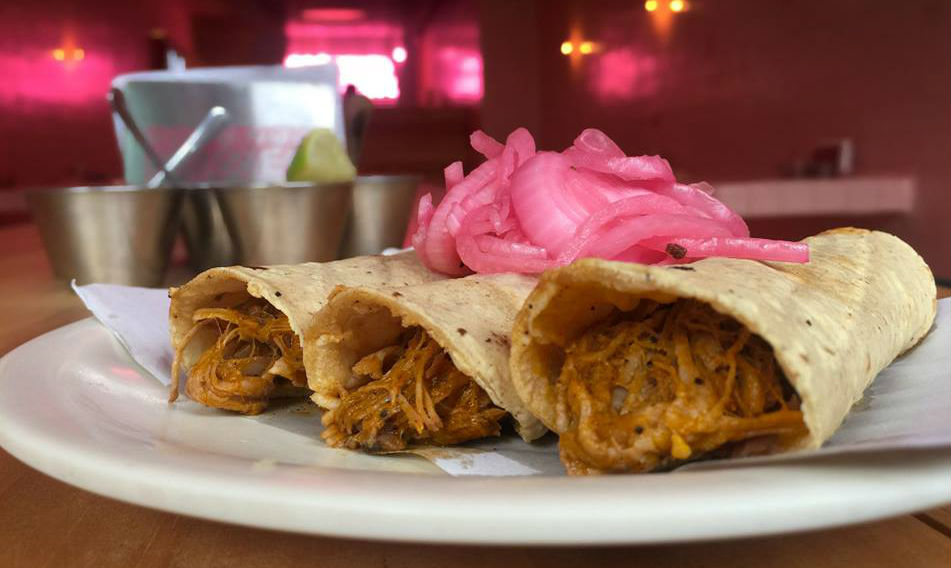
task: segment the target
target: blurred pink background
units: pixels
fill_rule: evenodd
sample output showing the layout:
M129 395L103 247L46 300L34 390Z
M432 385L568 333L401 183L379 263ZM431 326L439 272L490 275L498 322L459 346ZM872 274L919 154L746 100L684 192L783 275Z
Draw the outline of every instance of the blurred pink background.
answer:
M346 67L358 86L381 94L367 134L362 172L419 172L437 181L442 166L462 157L470 168L477 158L467 147L467 133L479 127L500 138L519 125L530 128L542 148L562 149L584 127L602 128L629 153L658 153L668 158L680 178L771 196L774 183L796 173L819 145L847 138L856 152L851 179L872 181L839 194L841 184L778 186L787 203L751 217L751 228L757 236L798 238L841 223L878 228L898 234L917 248L943 280L951 277L951 4L943 0L916 0L905 2L711 0L679 3L679 13L669 1L496 0L395 2L369 1L143 0L133 3L116 0L56 0L39 3L0 3L0 223L26 222L21 192L26 187L104 182L121 178L121 167L105 94L113 75L161 66L164 49L174 48L191 66L286 63L291 56L359 56ZM757 180L756 188L731 183Z

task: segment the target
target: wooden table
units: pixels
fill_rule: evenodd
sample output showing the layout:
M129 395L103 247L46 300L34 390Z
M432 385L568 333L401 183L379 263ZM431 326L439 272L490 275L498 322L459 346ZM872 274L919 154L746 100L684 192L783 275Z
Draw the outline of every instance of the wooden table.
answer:
M946 566L951 556L951 506L865 525L789 536L672 546L592 548L491 548L383 543L303 536L239 527L146 509L95 495L62 483L31 469L0 449L0 567L48 567L87 566L277 567L304 565L364 567L525 566L567 567L620 565L653 567L677 564L692 566L759 566L858 567ZM87 315L80 303L63 284L54 282L34 228L28 224L0 230L0 356L30 338Z

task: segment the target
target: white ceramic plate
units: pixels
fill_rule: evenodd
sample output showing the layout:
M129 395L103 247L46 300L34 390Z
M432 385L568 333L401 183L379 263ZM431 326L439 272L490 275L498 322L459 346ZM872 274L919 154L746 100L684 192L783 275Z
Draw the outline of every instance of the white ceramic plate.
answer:
M364 538L432 542L538 544L654 543L749 536L822 528L882 518L936 506L951 499L948 477L951 463L947 450L820 458L802 462L636 476L484 478L451 478L420 458L370 456L326 448L308 432L319 416L303 406L283 412L299 413L296 419L246 418L212 411L187 401L169 407L164 388L132 362L108 331L90 318L56 330L15 349L0 362L0 444L24 462L63 481L100 494L149 507L233 523L307 533Z

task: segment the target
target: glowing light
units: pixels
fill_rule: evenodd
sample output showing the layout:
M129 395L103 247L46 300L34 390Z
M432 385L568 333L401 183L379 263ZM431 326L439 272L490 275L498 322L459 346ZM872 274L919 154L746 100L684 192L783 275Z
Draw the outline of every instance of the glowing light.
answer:
M317 22L350 22L362 20L366 18L366 14L364 10L351 8L311 8L306 9L301 12L302 17L306 20Z
M397 46L392 50L391 57L395 63L402 63L406 61L407 57L407 50L401 46Z
M579 48L579 52L586 55L591 54L594 50L594 46L592 42L588 41L585 41L580 44Z
M302 10L298 19L285 22L286 43L284 62L285 67L297 67L335 63L338 69L338 88L342 91L351 84L362 94L382 104L392 103L399 98L399 82L396 72L401 55L408 55L403 39L403 30L400 25L383 21L369 20L366 11L361 9L341 8L315 8Z
M65 59L65 50L61 48L58 48L53 50L52 54L53 58L57 61L64 61Z
M72 55L72 59L75 61L80 61L84 59L85 57L85 53L84 49L80 48L76 48L75 50L74 48Z
M449 100L462 103L476 102L482 99L483 93L483 63L481 55L478 49L454 46L439 48L436 54L438 65L437 67L440 85Z
M361 93L372 99L398 99L400 92L394 62L386 55L370 54L368 55L337 55L333 57L337 64L339 72L339 82L342 87L352 83Z
M565 41L561 44L560 49L561 53L565 55L570 55L574 50L573 44L569 41Z
M287 55L284 60L284 66L290 68L303 67L307 66L322 65L330 63L333 59L331 55L322 52L317 54L299 53L292 53Z
M602 102L628 102L654 95L658 89L658 62L653 56L637 52L628 48L606 51L598 59L592 69L592 79L589 83L593 88L595 93Z
M382 54L345 54L331 55L324 52L312 54L302 53L289 53L284 60L284 66L290 68L326 64L334 61L338 68L338 86L342 88L352 84L359 92L372 99L394 100L399 98L400 91L395 67L392 58Z
M679 13L684 11L686 7L686 3L682 0L670 0L669 7L672 12Z
M53 104L80 105L102 100L102 94L108 91L111 79L128 66L127 62L114 59L115 55L92 50L85 53L82 61L73 61L73 50L66 45L63 49L62 61L57 58L53 48L32 53L12 54L0 51L0 69L4 70L0 84L0 110L9 104Z
M647 0L644 5L645 10L649 12L653 12L657 10L658 6L658 0Z

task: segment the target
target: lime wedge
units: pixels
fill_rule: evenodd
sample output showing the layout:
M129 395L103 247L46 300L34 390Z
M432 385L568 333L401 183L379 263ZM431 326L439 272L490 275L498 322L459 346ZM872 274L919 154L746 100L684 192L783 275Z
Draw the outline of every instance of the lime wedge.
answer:
M288 181L302 181L332 183L352 181L356 176L356 169L348 157L345 149L332 131L324 128L319 128L311 131L303 138L288 168L286 176Z

